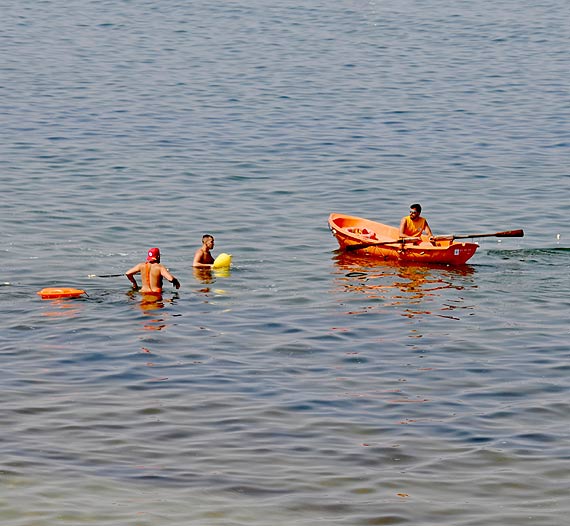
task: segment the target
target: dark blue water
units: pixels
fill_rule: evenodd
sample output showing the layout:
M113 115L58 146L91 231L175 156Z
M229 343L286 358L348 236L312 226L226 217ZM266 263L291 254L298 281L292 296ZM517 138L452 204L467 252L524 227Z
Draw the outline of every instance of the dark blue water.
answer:
M0 152L2 267L0 278L1 358L0 516L4 525L349 525L564 525L568 514L570 249L566 230L569 187L568 7L563 0L482 2L419 1L189 2L4 1L0 21ZM525 228L525 238L485 238L469 265L461 268L398 266L340 253L326 225L329 212L343 212L397 225L411 202L420 202L435 234L464 234ZM95 277L122 273L141 260L152 245L161 247L164 262L183 284L154 303L131 293L125 277ZM230 272L194 272L190 262L204 232L216 236L216 251L234 254ZM48 286L74 286L87 291L82 299L42 301L35 292Z

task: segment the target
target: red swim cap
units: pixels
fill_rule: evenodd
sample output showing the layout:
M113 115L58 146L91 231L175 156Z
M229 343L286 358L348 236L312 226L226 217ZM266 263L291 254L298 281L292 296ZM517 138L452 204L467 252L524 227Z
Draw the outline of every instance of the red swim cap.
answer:
M147 261L155 261L159 259L160 257L160 252L159 248L150 248L148 252Z

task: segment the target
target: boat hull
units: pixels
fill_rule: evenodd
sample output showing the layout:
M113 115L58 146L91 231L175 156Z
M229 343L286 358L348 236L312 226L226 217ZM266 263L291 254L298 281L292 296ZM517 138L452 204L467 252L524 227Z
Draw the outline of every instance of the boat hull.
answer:
M403 243L399 241L399 229L394 227L362 218L342 214L332 213L329 217L329 228L339 244L340 249L347 252L354 252L360 255L366 254L386 261L390 260L423 264L430 264L463 265L474 255L479 245L471 242L458 242L450 239L431 242L428 236L422 236L417 244L412 242Z

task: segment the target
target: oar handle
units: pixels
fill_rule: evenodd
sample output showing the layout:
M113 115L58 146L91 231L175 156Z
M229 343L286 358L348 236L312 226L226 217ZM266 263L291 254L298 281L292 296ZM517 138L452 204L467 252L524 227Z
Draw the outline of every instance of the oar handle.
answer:
M375 246L380 246L403 245L407 243L416 243L421 242L421 239L417 237L409 237L405 238L401 238L396 240L388 241L373 241L364 243L349 245L346 246L346 250L357 250Z

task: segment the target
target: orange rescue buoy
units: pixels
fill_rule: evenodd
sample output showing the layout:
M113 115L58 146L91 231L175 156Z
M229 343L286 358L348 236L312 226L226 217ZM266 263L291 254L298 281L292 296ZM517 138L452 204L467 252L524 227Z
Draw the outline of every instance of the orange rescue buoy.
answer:
M44 288L36 293L41 296L42 299L73 298L75 298L85 294L84 290L72 288L64 287L59 288Z

